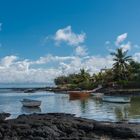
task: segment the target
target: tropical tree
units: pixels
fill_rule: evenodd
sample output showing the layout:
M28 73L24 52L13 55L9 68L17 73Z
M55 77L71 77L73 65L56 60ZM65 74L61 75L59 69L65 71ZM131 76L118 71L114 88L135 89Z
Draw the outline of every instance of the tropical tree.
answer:
M80 69L80 73L78 74L81 82L84 81L89 81L90 79L90 74L86 71L84 70L86 69Z
M68 83L68 78L65 76L62 76L55 78L54 81L56 85L62 85Z
M130 62L131 70L131 80L134 81L140 81L140 63L138 62L132 61Z
M123 49L121 48L119 48L116 50L117 51L110 54L113 56L114 65L113 63L114 80L120 80L118 81L124 80L128 80L129 75L130 63L132 61L132 57L127 55L128 51L123 51Z

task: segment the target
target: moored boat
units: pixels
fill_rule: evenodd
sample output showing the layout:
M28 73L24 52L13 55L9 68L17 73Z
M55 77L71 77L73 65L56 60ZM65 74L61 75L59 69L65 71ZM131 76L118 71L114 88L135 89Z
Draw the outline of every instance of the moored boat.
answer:
M130 97L118 96L103 96L102 101L108 102L121 103L128 103L132 100L131 99Z
M28 99L23 99L21 102L23 106L28 107L39 107L41 105L41 101Z
M81 99L86 98L90 96L90 93L85 91L69 91L68 94L69 92L70 99Z
M100 85L98 85L98 87L94 89L90 90L80 90L76 91L78 90L74 91L67 91L67 93L71 94L75 94L77 96L85 96L89 95L87 96L91 95L91 93L95 92L103 87Z
M102 98L104 95L104 93L91 93L92 96L96 98Z

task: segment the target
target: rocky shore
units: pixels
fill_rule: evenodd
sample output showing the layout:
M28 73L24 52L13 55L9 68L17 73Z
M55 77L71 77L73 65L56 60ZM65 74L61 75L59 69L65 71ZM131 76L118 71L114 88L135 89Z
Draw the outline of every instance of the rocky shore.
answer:
M20 115L18 118L9 120L4 120L5 117L0 118L0 140L114 140L127 139L136 140L140 139L140 124L118 123L103 122L99 122L92 120L75 117L71 114L55 113L50 113L46 114L38 114L24 115ZM6 116L10 114L8 114L1 114L0 116Z
M69 90L67 89L63 89L55 87L38 87L34 88L0 88L0 89L3 93L8 92L8 94L10 90L10 92L25 93L29 93L42 92L47 91L57 93L62 93L67 94L67 91L70 91L70 88ZM138 89L119 89L107 88L103 88L96 91L96 92L100 93L104 93L106 95L110 95L119 96L123 95L124 96L140 96L140 88Z
M49 91L47 92L62 93L67 94L68 92L66 91L70 91L73 89L69 90L71 89L63 89L56 87L37 87L35 88L0 88L0 89L3 93L8 92L8 94L10 90L10 92L25 93L31 93L40 92ZM95 92L99 93L103 93L106 95L123 96L121 95L126 96L140 96L140 88L138 89L119 89L107 88L103 88L98 90Z
M10 92L25 93L32 93L46 91L55 92L59 92L64 93L62 92L66 93L67 90L66 89L62 89L55 87L36 87L30 88L32 87L28 88L0 88L0 89L3 93L7 92L11 91Z

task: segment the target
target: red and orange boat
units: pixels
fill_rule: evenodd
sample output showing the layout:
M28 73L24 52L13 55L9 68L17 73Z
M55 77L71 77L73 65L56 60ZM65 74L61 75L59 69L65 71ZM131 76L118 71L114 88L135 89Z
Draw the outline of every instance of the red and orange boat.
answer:
M74 100L72 99L81 99L88 98L90 96L90 92L84 91L68 91L70 98L70 99Z
M83 98L87 98L92 94L90 93L97 92L95 91L102 88L102 86L98 86L98 87L92 90L88 90L74 91L68 91L67 93L69 94L70 98L71 99L75 99L73 98L78 99L79 97L79 99Z

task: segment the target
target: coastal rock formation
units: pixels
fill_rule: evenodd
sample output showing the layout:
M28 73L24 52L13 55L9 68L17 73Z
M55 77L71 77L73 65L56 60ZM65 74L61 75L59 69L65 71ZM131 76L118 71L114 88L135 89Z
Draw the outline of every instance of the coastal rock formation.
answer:
M11 113L7 113L3 112L4 113L0 113L0 121L4 120L11 115L9 114Z
M140 124L117 123L103 122L99 122L92 120L75 117L71 114L55 113L50 113L46 114L38 114L24 115L20 115L17 119L5 120L0 121L0 140L95 140L102 140L100 139L105 140L132 139L140 139Z

